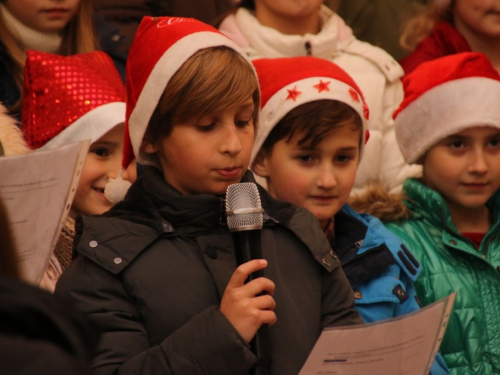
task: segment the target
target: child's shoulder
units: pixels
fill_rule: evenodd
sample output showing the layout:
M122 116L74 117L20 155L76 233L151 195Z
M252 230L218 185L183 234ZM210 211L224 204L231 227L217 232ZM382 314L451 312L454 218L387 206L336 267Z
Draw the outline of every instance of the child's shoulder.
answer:
M355 37L351 29L340 16L333 12L328 18L328 20L323 29L324 32L330 32L329 28L335 28L338 34L339 44L341 47L341 56L338 58L339 62L344 58L356 59L356 63L361 65L365 68L369 67L372 70L376 70L385 76L386 80L390 82L394 82L401 78L405 73L399 64L391 55L381 48L367 42L363 42Z

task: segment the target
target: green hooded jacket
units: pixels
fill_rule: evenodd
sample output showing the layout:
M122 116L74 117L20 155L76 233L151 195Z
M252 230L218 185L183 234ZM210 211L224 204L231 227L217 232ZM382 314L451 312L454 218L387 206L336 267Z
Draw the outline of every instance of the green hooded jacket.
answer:
M452 221L447 205L439 193L426 187L418 179L407 179L404 184L403 192L407 197L405 204L412 213L410 220L386 223L389 230L400 236L408 245L412 252L422 265L422 272L415 283L417 294L424 306L457 291L454 308L441 347L441 353L452 374L458 375L473 374L500 374L500 217L500 191L496 192L487 204L492 213L492 226L477 250L469 239L460 234Z

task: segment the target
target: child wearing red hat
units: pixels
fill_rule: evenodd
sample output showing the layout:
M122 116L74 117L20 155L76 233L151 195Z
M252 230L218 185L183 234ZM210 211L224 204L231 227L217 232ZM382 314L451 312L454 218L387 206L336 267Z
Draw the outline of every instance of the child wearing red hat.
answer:
M452 55L424 63L404 78L405 98L395 115L396 132L401 150L406 161L423 165L423 178L409 179L404 182L405 207L411 215L410 219L388 223L388 228L404 239L422 265L422 273L415 283L418 295L424 306L457 291L457 297L441 347L441 352L452 374L494 374L500 369L500 323L497 312L500 308L500 278L498 273L500 264L500 211L500 107L498 103L500 96L500 76L484 54L470 52Z
M77 256L58 283L55 293L70 299L104 330L93 363L94 370L101 374L211 374L224 375L245 374L253 367L265 368L267 374L298 374L324 326L358 324L362 321L353 308L354 298L336 255L329 247L316 220L307 210L272 199L264 190L259 188L265 219L262 231L262 259L254 259L237 267L235 251L224 210L224 195L229 185L241 182L253 182L253 174L248 170L260 103L258 82L252 65L233 42L215 29L194 19L159 17L144 17L130 51L127 67L127 116L124 166L135 157L144 166L144 173L131 187L124 200L100 217L83 216L78 229ZM262 324L269 324L269 344L259 363L249 344ZM245 283L248 275L262 269L265 276Z
M97 51L69 56L64 56L29 50L25 66L24 95L22 113L22 129L28 144L33 149L53 149L74 142L90 139L91 145L85 161L69 215L61 234L41 285L47 289L53 291L58 278L71 261L73 247L74 227L74 220L78 214L94 215L103 213L111 208L112 204L104 195L104 189L110 178L116 178L119 172L123 153L123 134L125 118L125 88L111 58L103 52Z
M413 284L422 269L402 240L387 230L377 218L366 214L358 214L346 203L352 189L367 137L366 126L369 111L361 91L349 75L334 63L314 57L296 57L253 60L258 76L262 94L262 107L257 138L253 148L251 169L266 181L268 192L275 198L305 207L315 215L338 257L354 291L356 308L367 323L400 316L420 309ZM449 373L439 355L431 370L431 374L445 374ZM291 72L285 75L275 74L280 71Z
M394 133L393 114L403 97L402 87L400 79L403 75L403 71L397 62L382 49L357 39L341 17L323 4L323 0L243 0L237 2L238 9L224 18L220 25L219 29L235 41L251 59L262 58L276 58L306 56L312 56L326 59L337 64L349 74L363 91L365 99L370 108L370 116L366 123L372 137L365 147L366 156L360 164L352 192L353 197L362 195L371 184L380 183L395 192L400 192L404 178L419 175L420 166L409 166L404 160L398 148Z

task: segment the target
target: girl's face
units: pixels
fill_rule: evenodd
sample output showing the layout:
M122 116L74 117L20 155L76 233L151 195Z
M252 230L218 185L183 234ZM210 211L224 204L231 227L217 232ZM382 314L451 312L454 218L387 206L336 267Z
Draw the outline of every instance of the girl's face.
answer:
M11 13L21 22L25 25L40 32L59 32L65 27L77 11L80 0L5 0L4 4Z
M458 31L462 33L466 37L471 34L477 37L484 38L500 38L500 0L455 0L452 11L453 11L455 25Z
M230 184L238 183L247 171L254 139L254 125L253 121L254 105L254 100L250 96L246 101L228 108L200 117L194 116L185 123L175 124L170 135L164 138L157 144L145 143L143 147L144 152L152 154L156 153L159 157L165 180L184 195L205 194L223 195Z
M124 125L122 124L115 127L93 143L91 145L84 164L76 193L73 202L71 210L71 216L74 217L80 213L88 215L102 214L110 209L112 205L104 195L104 190L109 178L116 178L121 168L121 164L123 153L123 139Z
M483 208L490 197L496 192L500 185L500 130L492 127L478 127L465 130L450 136L441 141L430 149L425 156L423 166L423 175L425 184L432 189L440 193L446 202L451 212L461 212Z

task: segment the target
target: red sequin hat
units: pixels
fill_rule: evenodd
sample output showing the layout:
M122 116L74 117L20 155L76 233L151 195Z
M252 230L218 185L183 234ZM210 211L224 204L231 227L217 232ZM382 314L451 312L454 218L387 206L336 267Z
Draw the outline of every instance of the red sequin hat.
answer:
M252 61L257 72L261 93L261 110L259 118L259 127L254 144L250 166L271 131L284 116L296 107L313 101L324 100L334 100L342 102L353 108L359 114L365 130L369 115L369 111L361 91L355 82L344 70L334 63L325 59L308 56L283 58L259 59ZM364 139L361 143L362 147L366 140L367 132L362 132Z
M125 122L125 87L111 59L106 53L97 51L69 56L63 56L36 51L28 50L25 68L25 76L22 115L22 127L29 145L32 149L43 148L55 148L73 142L89 139L93 142L101 137L118 124Z
M147 154L140 152L142 140L152 115L161 97L171 78L188 59L199 50L219 46L226 46L238 52L246 59L246 57L235 43L216 29L195 19L174 17L144 17L138 29L129 53L126 69L127 73L127 111L126 118L123 168L126 168L133 159L135 154L139 163L153 165Z
M394 114L396 136L398 144L405 159L409 164L419 164L423 155L434 145L446 137L472 127L485 126L500 128L500 76L491 63L487 56L481 53L466 52L451 55L423 63L402 79L404 91L404 99Z

